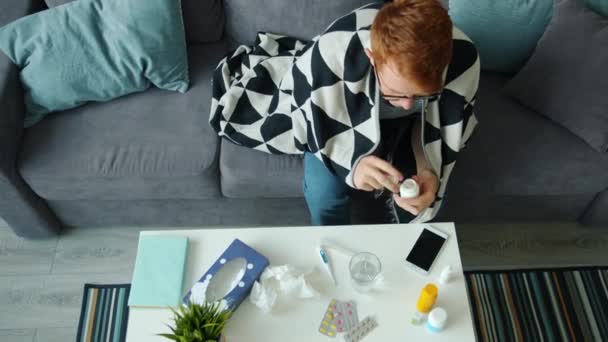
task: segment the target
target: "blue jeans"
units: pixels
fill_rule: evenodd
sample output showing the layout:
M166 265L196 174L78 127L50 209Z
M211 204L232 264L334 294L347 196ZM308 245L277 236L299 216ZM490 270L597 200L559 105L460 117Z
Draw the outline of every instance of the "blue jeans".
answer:
M314 225L345 225L350 224L350 198L348 193L349 189L343 180L332 174L322 162L311 153L305 153L304 158L304 178L303 185L305 198L308 205L311 216L311 223Z
M305 198L311 215L311 224L316 225L350 225L350 204L349 187L344 180L331 173L323 163L311 153L304 153L304 178L303 185ZM383 156L389 154L399 158L390 158L395 166L408 178L416 173L416 162L410 139L410 131L413 120L394 119L390 120L381 120L381 128L384 139L377 151ZM388 216L393 217L397 216L399 222L410 222L415 216L396 206L394 209L390 208L386 209ZM386 197L377 200L386 202Z

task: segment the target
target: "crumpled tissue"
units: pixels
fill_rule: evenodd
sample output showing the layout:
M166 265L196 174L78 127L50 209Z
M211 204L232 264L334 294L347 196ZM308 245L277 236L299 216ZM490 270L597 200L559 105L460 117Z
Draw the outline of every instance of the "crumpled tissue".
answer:
M279 295L300 299L315 298L319 296L319 292L307 282L305 273L300 271L291 265L284 265L280 266L275 266L267 267L260 277L260 282L255 281L250 296L250 301L265 313L269 313L276 304Z
M202 305L210 301L218 304L220 310L227 310L229 307L228 302L222 298L218 299L214 293L208 293L211 278L206 278L204 282L198 282L192 287L191 292L190 300L194 303ZM235 288L242 277L243 271L238 274L232 281L229 287L230 289Z

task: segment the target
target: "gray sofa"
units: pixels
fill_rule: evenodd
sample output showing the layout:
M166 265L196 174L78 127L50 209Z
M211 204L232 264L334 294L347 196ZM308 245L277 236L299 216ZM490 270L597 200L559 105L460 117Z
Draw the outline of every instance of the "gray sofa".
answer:
M185 94L153 89L105 103L95 103L61 113L56 113L29 129L22 129L24 109L18 71L4 55L0 55L0 215L20 237L37 238L57 234L65 227L128 226L217 226L306 225L309 219L301 188L302 160L297 156L272 156L239 147L219 139L208 124L211 74L219 59L238 43L251 43L257 31L284 33L310 39L339 15L368 2L364 0L317 1L249 0L224 0L226 21L223 37L217 42L188 45L192 88ZM462 153L450 184L447 200L438 220L462 222L547 221L578 221L591 225L608 224L608 155L596 152L570 132L504 96L501 88L511 76L483 72L477 103L477 114L481 123L474 138ZM0 26L23 16L46 8L42 0L3 0L0 4ZM372 213L367 197L359 194L355 205L356 213ZM373 222L379 218L373 215L359 215L361 222Z

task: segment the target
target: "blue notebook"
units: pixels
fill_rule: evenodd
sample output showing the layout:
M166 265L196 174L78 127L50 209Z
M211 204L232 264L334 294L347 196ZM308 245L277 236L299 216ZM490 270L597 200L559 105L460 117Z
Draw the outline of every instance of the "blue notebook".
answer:
M183 292L183 285L187 251L188 247L188 238L180 236L169 236L163 235L157 236L146 235L140 236L128 306L157 307L173 307L180 305Z

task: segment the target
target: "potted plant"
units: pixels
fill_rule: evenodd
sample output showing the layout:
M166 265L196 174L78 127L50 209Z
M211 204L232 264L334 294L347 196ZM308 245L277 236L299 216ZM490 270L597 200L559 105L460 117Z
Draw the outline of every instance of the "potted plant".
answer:
M171 334L157 334L177 342L225 342L225 338L220 337L228 320L232 314L232 310L225 310L221 309L219 303L207 303L203 304L191 303L186 305L182 305L178 310L172 310L174 314L174 322L173 326L168 325L172 332Z

